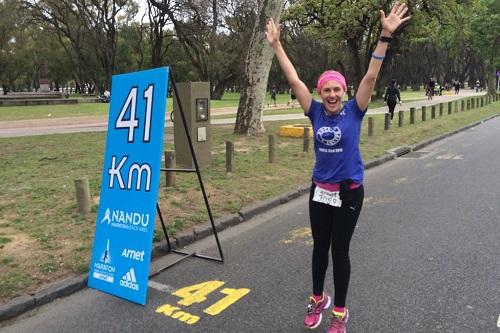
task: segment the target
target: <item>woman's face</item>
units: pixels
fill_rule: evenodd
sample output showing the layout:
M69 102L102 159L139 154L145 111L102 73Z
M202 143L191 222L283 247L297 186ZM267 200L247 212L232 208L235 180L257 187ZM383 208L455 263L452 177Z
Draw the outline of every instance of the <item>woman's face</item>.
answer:
M342 104L342 99L345 93L341 85L337 81L329 80L322 86L320 96L327 112L334 114L340 112Z

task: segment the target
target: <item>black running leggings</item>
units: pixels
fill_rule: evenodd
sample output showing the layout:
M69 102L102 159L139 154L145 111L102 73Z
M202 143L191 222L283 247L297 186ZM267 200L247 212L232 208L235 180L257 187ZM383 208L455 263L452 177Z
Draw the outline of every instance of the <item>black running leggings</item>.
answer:
M309 204L310 221L314 244L313 248L312 263L313 291L314 295L321 295L324 288L324 281L329 262L329 254L330 244L332 249L334 290L334 305L340 307L345 307L350 274L349 245L362 207L364 196L364 188L361 186L355 189L348 191L345 198L343 198L342 207L335 207L325 204L312 201L316 186L313 182L310 193Z
M390 119L393 120L394 113L395 107L397 103L397 102L392 100L388 100L387 103L389 110L390 115Z

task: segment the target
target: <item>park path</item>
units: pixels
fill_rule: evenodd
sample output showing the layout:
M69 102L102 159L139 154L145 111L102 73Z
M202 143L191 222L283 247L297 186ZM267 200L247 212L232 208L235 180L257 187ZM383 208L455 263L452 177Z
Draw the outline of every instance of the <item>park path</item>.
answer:
M0 121L0 137L12 137L38 135L61 133L90 132L105 131L107 128L107 115L101 115L99 116L89 116L67 117L35 119ZM396 105L395 113L401 110L407 111L412 107L419 108L436 104L452 101L466 97L473 96L483 96L486 92L481 92L477 93L472 90L462 90L459 95L452 95L446 94L442 96L436 96L431 100L403 101L402 105ZM264 121L297 120L307 119L301 112L286 114L266 115L266 111L290 108L283 103L276 106L266 106L264 110ZM215 108L211 110L211 116L226 115L229 117L223 119L212 119L211 123L215 125L220 124L234 124L237 107L227 107L223 108ZM369 114L378 114L387 112L387 106L367 110ZM168 118L166 126L172 126Z

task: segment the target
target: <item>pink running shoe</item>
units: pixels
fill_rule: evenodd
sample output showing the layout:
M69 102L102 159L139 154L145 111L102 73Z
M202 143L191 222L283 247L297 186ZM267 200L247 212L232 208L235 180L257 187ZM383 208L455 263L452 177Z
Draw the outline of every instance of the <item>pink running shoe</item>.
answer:
M331 323L327 333L346 333L346 324L349 318L349 313L347 309L346 308L346 312L342 319L334 315L332 317Z
M331 302L331 298L325 293L323 293L323 300L316 303L313 297L310 297L309 303L307 307L307 313L304 322L305 326L310 329L313 329L319 326L322 320L322 311L330 306Z

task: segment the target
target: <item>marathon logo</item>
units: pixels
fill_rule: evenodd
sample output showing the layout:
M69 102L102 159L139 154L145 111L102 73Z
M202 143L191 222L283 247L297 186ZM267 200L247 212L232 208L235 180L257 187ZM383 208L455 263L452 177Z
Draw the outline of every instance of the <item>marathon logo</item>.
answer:
M111 273L115 273L115 268L113 266L101 263L95 263L94 266L95 269L105 272Z
M106 282L113 283L114 279L115 267L111 265L110 246L110 242L108 238L106 247L104 250L99 262L94 263L94 269L92 277Z

